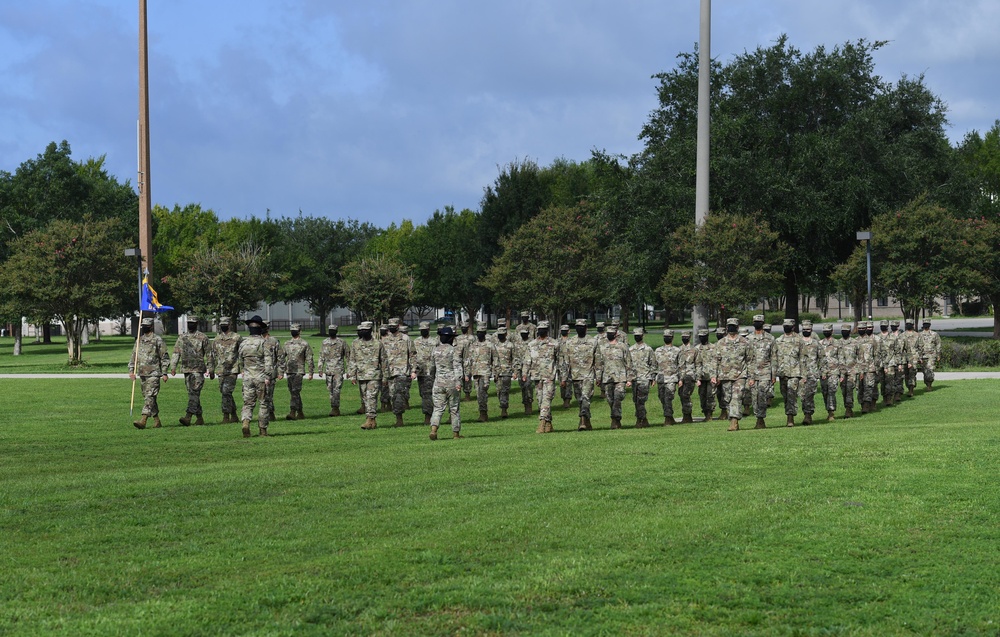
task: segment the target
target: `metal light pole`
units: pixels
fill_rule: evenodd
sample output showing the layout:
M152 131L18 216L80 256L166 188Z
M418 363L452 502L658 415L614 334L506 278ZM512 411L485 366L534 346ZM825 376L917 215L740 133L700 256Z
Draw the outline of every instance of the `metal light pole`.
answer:
M139 118L137 123L138 169L137 187L139 196L139 237L140 263L144 266L146 271L151 271L152 241L152 231L150 181L149 117L148 71L147 19L146 0L139 0Z
M873 316L872 307L872 286L871 263L871 245L872 233L869 231L858 231L856 235L858 241L866 241L867 283L868 309L868 320L871 321Z
M701 0L700 12L699 68L696 179L696 229L700 229L704 224L709 208L710 108L710 68L711 0ZM707 306L700 304L693 307L692 318L694 330L707 329L708 325Z

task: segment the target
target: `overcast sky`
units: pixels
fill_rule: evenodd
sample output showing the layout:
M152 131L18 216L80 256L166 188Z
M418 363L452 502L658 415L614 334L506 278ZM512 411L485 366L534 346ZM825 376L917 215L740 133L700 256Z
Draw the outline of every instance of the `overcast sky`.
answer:
M484 187L492 183L502 164L529 157L544 165L559 157L585 161L593 148L628 154L640 150L637 135L655 104L655 73L674 67L676 53L691 51L698 38L699 0L505 0L498 2L415 0L150 0L149 5L152 178L154 204L199 203L223 218L298 214L362 219L382 226L408 218L420 223L443 206L478 209ZM69 140L76 160L104 154L111 173L135 183L136 158L138 2L121 0L0 0L0 170L11 171L54 141ZM975 129L985 132L1000 115L1000 3L996 0L716 0L713 7L712 55L723 62L787 33L791 44L805 50L861 38L891 42L877 54L877 72L886 79L924 74L929 87L947 103L953 142Z

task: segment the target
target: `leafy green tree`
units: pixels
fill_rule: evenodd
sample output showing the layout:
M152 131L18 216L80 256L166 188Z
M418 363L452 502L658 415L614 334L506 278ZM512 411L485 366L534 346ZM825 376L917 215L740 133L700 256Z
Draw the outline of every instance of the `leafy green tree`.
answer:
M728 213L711 212L702 227L697 228L693 222L674 231L670 238L671 262L657 289L669 308L689 307L698 304L703 304L716 310L721 321L737 309L744 308L774 293L775 287L780 285L780 275L787 248L764 219Z
M173 302L175 307L189 308L202 316L227 316L236 317L257 307L261 302L273 297L282 279L282 275L271 270L268 252L251 242L247 242L234 248L224 244L213 247L202 248L190 255L186 270L171 280L176 298Z
M280 232L280 246L272 252L273 268L283 276L276 292L278 299L288 302L304 301L308 304L310 311L320 319L320 333L325 333L325 320L330 311L340 300L337 293L342 267L361 253L379 231L374 226L354 220L340 220L334 221L324 217L308 217L301 214L294 218L282 218L276 222Z
M212 209L204 209L198 204L189 204L183 207L176 205L171 209L157 205L152 209L153 229L153 246L154 254L152 270L158 281L156 288L161 299L169 305L174 297L173 283L177 277L188 270L192 255L216 246L220 241L220 233L219 220Z
M869 226L874 216L903 206L923 191L933 191L950 178L950 148L944 133L945 107L920 78L903 77L893 85L875 74L873 55L885 43L860 40L829 49L821 46L806 54L795 48L782 36L774 45L744 53L718 69L713 78L711 209L744 215L761 214L789 247L783 278L787 316L797 317L800 289L819 289L837 264L845 260L855 246L855 230ZM638 173L639 200L661 210L694 211L695 137L697 118L697 54L681 54L676 70L658 75L660 104L641 133L647 146L633 163Z
M398 259L383 255L361 256L342 267L338 294L350 309L360 315L363 319L372 320L379 324L386 322L390 317L401 315L410 307L413 294L414 279L409 269Z
M44 324L57 319L66 332L69 364L81 363L82 335L87 323L119 314L123 297L137 298L136 280L131 263L122 256L126 243L116 236L116 220L93 220L88 215L81 220L55 219L43 228L30 231L10 244L11 256L0 268L0 277L5 281L3 304L19 308L36 323Z
M598 241L598 230L588 205L582 204L573 207L553 206L543 211L507 237L501 239L502 251L479 282L499 298L519 307L532 308L542 311L553 321L558 321L568 309L588 309L602 297L604 281L621 275L621 270L615 261L605 258Z
M837 291L844 293L852 306L854 321L857 322L862 320L866 314L868 295L867 248L863 245L859 245L852 252L847 260L835 267L831 275L831 279ZM885 293L879 288L879 284L873 273L873 295L880 296Z

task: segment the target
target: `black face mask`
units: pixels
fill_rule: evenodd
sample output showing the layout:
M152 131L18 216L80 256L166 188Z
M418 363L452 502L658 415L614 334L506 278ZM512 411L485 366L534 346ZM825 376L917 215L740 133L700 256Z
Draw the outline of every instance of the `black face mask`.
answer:
M758 331L763 330L764 323L755 321L753 324L754 328L754 329Z
M525 325L528 324L529 320L529 318L527 317L521 317L521 324Z
M421 329L423 330L419 330L421 337L425 338L429 337L429 329Z
M643 336L634 336L634 339L636 343L641 343L643 340Z
M507 334L498 334L497 337L498 341L502 343L502 342L506 342L507 338Z
M891 331L894 333L898 331L898 326L891 326Z
M328 330L328 336L331 338L335 338L337 335L337 330L333 329L329 329L331 330Z
M664 339L664 345L668 346L673 344L673 337L671 336L665 336Z
M451 345L454 339L454 335L450 334L446 335L442 335L439 337L441 342L446 345Z
M598 334L604 334L606 330L605 328L599 327L597 329Z
M887 334L888 332L888 327L884 326L882 326L881 325L880 330L883 334Z
M220 329L219 327L221 333L228 333L231 326L227 325L220 325Z
M251 336L260 336L263 332L263 328L260 326L248 326L248 331Z
M873 336L874 331L873 328L867 328L865 333L867 337L868 336Z
M547 337L548 335L548 329L542 328L538 329L537 330L537 336L543 338Z
M359 330L358 333L359 337L366 341L370 341L372 338L372 334L371 330Z
M187 329L189 333L198 331L198 323L194 323L190 322L188 323L187 324Z
M390 325L388 329L390 333L394 334L398 332L398 326L394 325Z
M841 331L842 337L845 341L846 340L850 338L851 332L848 330L843 330Z
M150 326L141 326L141 332L144 334L148 334L152 332L154 327Z
M682 337L682 343L686 345L690 343L690 337Z
M804 337L810 337L812 333L812 330L803 330L802 334L803 336Z
M560 332L561 336L568 336L569 332L568 330L561 330Z
M727 325L727 333L730 334L734 334L738 333L738 329L739 329L737 325Z
M487 334L483 333L477 332L476 337L478 342L484 342Z
M709 339L708 335L699 335L699 340L701 344L706 345L708 344Z
M793 330L793 326L783 326L783 330L785 334L791 334Z
M299 336L300 332L298 331L291 331L290 334L292 338L295 338Z
M526 332L521 332L520 335L522 339L522 341L528 341L529 339L530 334Z
M606 335L608 341L613 341L615 338L617 334L615 333L607 332Z
M831 331L824 331L823 334L824 338L826 338L827 339L832 338L833 332Z
M586 327L576 327L576 332L579 338L584 338L586 337L587 329Z

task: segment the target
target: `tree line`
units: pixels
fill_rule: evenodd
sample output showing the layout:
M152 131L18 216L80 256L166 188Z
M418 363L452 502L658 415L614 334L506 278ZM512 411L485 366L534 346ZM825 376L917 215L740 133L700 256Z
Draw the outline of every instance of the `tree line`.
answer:
M877 75L872 55L887 43L861 40L802 52L783 38L713 66L710 215L702 228L693 225L697 113L697 51L681 53L672 69L656 75L659 103L639 132L644 149L629 157L595 149L585 162L558 159L546 166L521 158L500 167L495 182L486 186L478 210L438 209L422 224L405 221L382 229L364 221L307 215L222 220L197 204L154 209L154 284L173 305L208 315L236 315L263 302L303 301L321 318L335 306L345 306L365 317L381 321L410 307L496 312L527 307L552 319L615 304L627 310L655 302L674 312L701 302L719 319L757 302L797 319L800 299L846 294L859 318L866 299L864 248L854 237L859 229L872 231L874 295L898 298L908 316L930 308L944 295L976 296L993 305L1000 293L1000 120L985 134L973 130L955 145L945 135L946 107L919 76L888 81ZM11 173L0 173L0 215L5 233L0 244L0 274L8 284L0 295L0 309L6 317L27 316L38 323L75 317L84 321L126 314L133 297L131 264L82 252L79 244L116 243L115 250L136 244L136 199L131 187L104 172L102 159L74 162L64 141ZM99 284L69 273L70 263L91 261L126 288L108 282L90 306L56 292Z

